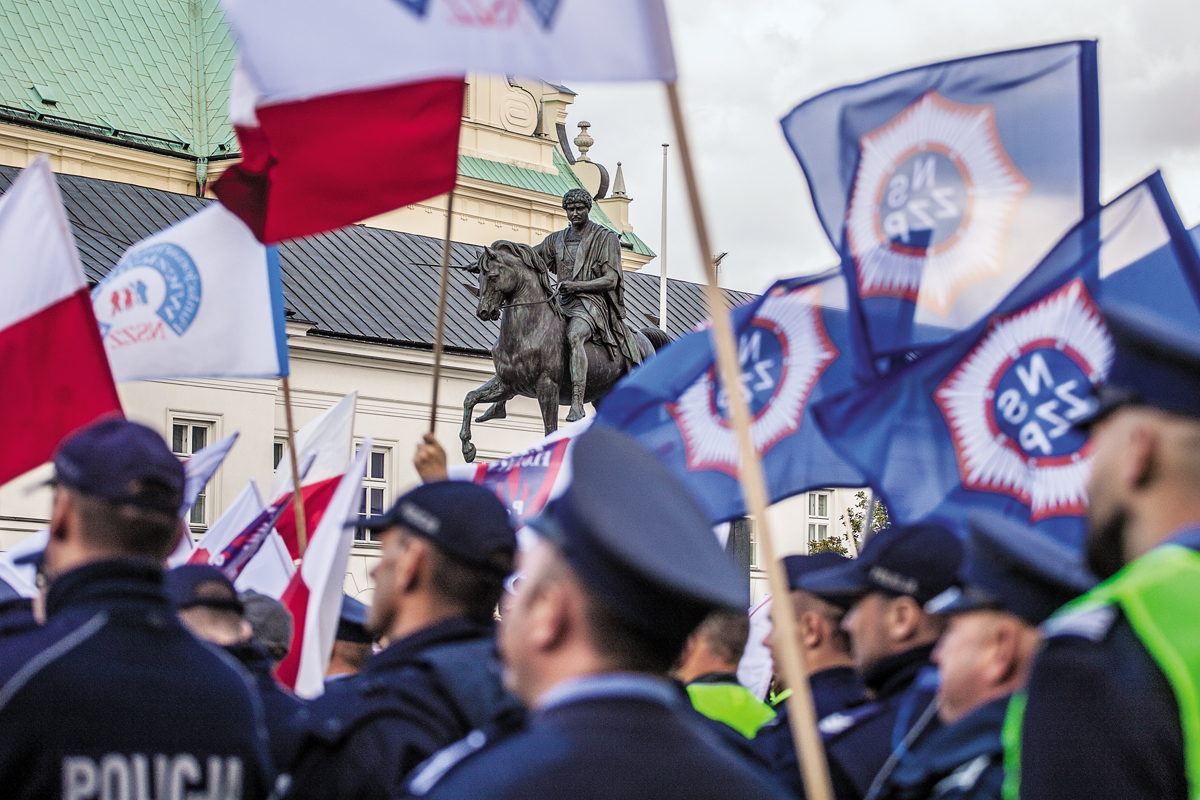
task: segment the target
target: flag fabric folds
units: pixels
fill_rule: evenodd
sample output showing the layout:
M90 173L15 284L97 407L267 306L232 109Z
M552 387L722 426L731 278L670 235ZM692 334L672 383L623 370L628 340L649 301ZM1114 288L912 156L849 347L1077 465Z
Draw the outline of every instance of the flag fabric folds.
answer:
M1098 90L1095 41L1079 41L984 55L915 68L827 92L805 101L782 120L783 130L804 171L819 218L844 267L874 355L894 355L941 340L976 323L1031 270L1068 229L1099 206Z
M252 477L248 484L229 505L221 516L210 525L189 556L182 563L170 559L167 565L174 567L181 563L210 564L213 557L218 554L263 511L265 506L257 483Z
M277 248L262 246L238 218L219 203L211 203L207 208L133 245L92 293L92 303L116 381L193 377L212 378L274 378L288 374L283 295Z
M335 6L318 0L225 0L226 15L239 44L241 62L234 76L230 114L239 138L243 159L219 178L213 190L267 244L330 230L450 191L456 180L459 130L464 106L464 75L470 71L583 80L674 79L676 72L662 0L611 0L601 5L575 0L508 0L487 4L449 0L368 0Z
M276 669L276 677L303 698L316 697L323 692L324 679L336 634L342 601L344 580L353 539L353 528L347 524L358 508L361 488L372 443L368 437L341 480L319 524L314 531L301 563L280 600L293 616L294 628L289 653Z
M862 347L846 307L845 278L836 270L824 274L778 282L761 296L732 310L744 393L751 408L753 439L760 453L771 502L817 487L858 486L864 482L859 471L832 451L811 420L810 403L854 385L854 357ZM716 374L710 331L702 330L682 337L622 380L602 401L596 423L611 425L632 436L669 466L705 506L714 524L747 513L738 481L740 454Z
M1071 546L1080 545L1086 528L1086 489L1091 453L1087 434L1073 426L1092 408L1091 388L1108 374L1114 350L1100 312L1101 305L1142 305L1162 314L1161 292L1171 286L1185 297L1173 319L1181 325L1200 326L1200 259L1157 172L1072 229L986 319L880 380L818 403L813 412L832 447L857 465L884 500L894 523L907 524L931 517L963 532L970 511L985 507L1026 522ZM1145 285L1129 292L1130 278Z
M210 445L193 454L184 464L185 475L184 498L178 517L185 522L204 488L209 482L226 457L239 436L239 431L234 434ZM175 550L168 558L168 565L175 566L187 562L195 548L191 535L185 531Z
M587 417L562 427L528 448L492 462L473 464L450 465L447 469L450 479L475 482L494 492L508 510L514 526L519 527L542 510L548 501L561 494L569 484L571 471L569 455L575 439L590 427L594 418Z
M0 406L0 485L48 461L63 437L103 416L122 411L88 296L86 280L47 156L39 156L16 180L0 200L0 371L5 386Z
M353 426L358 392L352 392L297 431L295 438L301 475L301 487L304 504L306 527L310 540L343 475L350 464L353 452ZM276 528L286 545L293 560L300 557L294 506L288 506L276 524ZM276 498L291 490L290 452L285 446L268 497Z

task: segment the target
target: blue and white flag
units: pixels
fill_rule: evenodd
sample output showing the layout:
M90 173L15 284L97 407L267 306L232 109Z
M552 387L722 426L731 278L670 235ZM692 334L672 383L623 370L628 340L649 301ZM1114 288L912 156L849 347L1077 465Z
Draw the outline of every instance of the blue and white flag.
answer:
M850 387L854 382L854 352L858 352L847 304L844 277L836 270L824 274L777 282L765 294L731 311L742 373L743 390L751 410L753 439L761 455L771 502L817 487L862 486L863 476L829 449L808 411L810 403ZM599 409L597 424L609 424L632 436L662 460L696 495L715 523L747 513L738 478L741 461L735 434L730 424L725 394L717 379L710 331L702 330L684 336L627 376L606 396Z
M1075 227L993 313L968 330L872 384L851 390L816 406L813 414L832 447L859 467L886 504L893 520L902 525L933 517L962 532L972 509L988 508L1026 522L1071 546L1080 544L1084 534L1091 451L1088 435L1073 425L1093 408L1092 387L1107 375L1115 351L1100 312L1101 305L1147 305L1160 315L1176 306L1171 319L1200 332L1200 259L1157 172ZM1168 292L1176 295L1169 306L1160 300ZM1127 291L1130 282L1141 284L1135 293Z
M200 212L132 246L92 293L93 306L114 378L117 382L172 378L272 378L288 374L283 295L277 247L264 247L241 221L219 203L213 203Z
M853 298L861 309L872 353L887 356L939 341L974 324L997 304L1074 224L1099 207L1098 91L1095 42L1086 40L991 54L919 67L824 93L802 103L781 121L784 132L805 173L817 213L848 274Z

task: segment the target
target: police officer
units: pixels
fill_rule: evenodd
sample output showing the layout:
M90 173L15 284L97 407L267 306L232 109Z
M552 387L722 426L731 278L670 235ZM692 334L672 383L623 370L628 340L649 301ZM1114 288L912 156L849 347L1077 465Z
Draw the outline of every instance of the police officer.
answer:
M184 626L200 639L222 647L242 664L252 676L262 704L273 767L279 771L292 761L298 744L298 733L291 722L305 703L300 698L280 685L274 678L273 671L276 663L265 649L252 641L253 629L244 616L244 606L228 578L218 568L205 564L186 564L166 572L165 580L166 593Z
M360 601L344 594L332 653L326 674L325 685L326 691L346 678L359 673L372 651L373 636L368 629L368 607Z
M182 466L158 434L143 425L111 418L85 429L63 442L55 458L55 491L49 539L40 568L48 583L43 628L7 640L0 652L0 762L0 785L6 798L29 798L170 797L187 793L215 797L265 798L270 790L269 764L260 705L244 671L222 653L198 641L179 624L163 592L162 563L173 550L183 530L177 517L185 484Z
M926 611L947 617L947 628L931 656L939 669L938 717L943 724L900 761L879 796L896 800L1000 800L1003 777L1002 727L1012 693L1023 687L1041 640L1038 626L1058 608L1095 584L1078 554L1019 523L992 512L979 512L971 518L961 577L963 588L952 587L926 604Z
M1200 338L1145 313L1106 307L1104 314L1116 348L1111 373L1098 392L1098 411L1090 421L1093 462L1089 488L1088 564L1104 582L1045 623L1046 645L1034 663L1025 700L1014 701L1009 729L1021 732L1011 740L1006 794L1023 800L1133 798L1180 799L1200 795L1200 713L1196 699L1200 676L1200 641L1195 632L1200 613Z
M783 559L797 624L798 643L802 650L818 720L866 702L865 690L855 669L848 634L840 627L845 614L842 608L800 589L800 580L809 573L850 563L846 557L829 552L807 555L789 555ZM772 771L798 795L803 793L795 747L790 728L786 699L790 691L785 691L777 707L777 718L763 727L754 740L754 748L771 767ZM764 641L775 657L775 644L772 632Z
M749 618L746 612L720 609L710 613L687 640L675 676L685 684L692 705L704 715L728 725L746 737L753 737L762 726L776 716L774 711L739 683L736 674L749 634Z
M880 531L867 544L857 559L800 576L798 587L825 600L848 609L841 626L849 633L856 668L874 701L823 718L819 725L825 743L835 794L839 800L860 800L879 789L903 753L936 727L936 672L930 665L929 657L944 625L940 619L923 611L923 604L954 584L963 551L958 537L940 525L924 523L905 527L894 526Z
M493 613L502 593L504 577L511 572L516 539L505 509L493 493L470 482L443 481L420 486L399 498L387 513L371 523L378 532L382 556L372 572L375 588L368 623L372 633L389 638L389 647L368 658L360 674L341 681L337 689L317 699L302 713L304 740L293 770L289 798L388 798L405 775L430 754L517 705L502 689L500 666L495 652Z
M476 731L439 753L414 773L407 786L410 795L437 798L548 798L610 797L667 799L704 797L765 798L777 796L768 779L726 750L703 725L684 713L685 703L666 676L692 630L716 607L745 612L749 597L744 579L716 541L702 507L654 457L621 433L595 426L576 440L572 454L573 483L529 525L538 536L519 556L520 570L509 583L514 591L504 602L500 638L508 684L531 711L527 722Z

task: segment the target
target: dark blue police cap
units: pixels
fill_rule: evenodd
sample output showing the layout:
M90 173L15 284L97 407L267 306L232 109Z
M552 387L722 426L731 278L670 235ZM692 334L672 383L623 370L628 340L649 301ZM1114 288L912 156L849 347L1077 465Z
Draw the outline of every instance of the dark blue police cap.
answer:
M952 587L928 602L925 607L929 613L950 614L983 609L1001 610L1016 615L1032 625L1039 625L1060 607L1092 587L1097 581L1086 569L1080 555L1025 525L992 511L980 511L971 516L961 575L962 588Z
M401 496L385 514L372 520L366 527L378 531L400 526L429 541L453 558L475 567L506 575L511 571L511 558L516 548L515 534L504 506L492 492L472 482L447 480L424 484Z
M908 595L923 604L956 583L956 577L962 557L962 546L957 536L943 526L932 523L921 523L909 526L892 526L879 531L868 542L859 556L841 565L810 573L801 577L799 588L846 608L866 594L879 591L895 595Z
M119 505L131 505L153 511L177 514L183 502L184 478L183 466L159 434L147 426L119 418L108 418L77 432L61 444L54 458L55 474L52 483Z
M243 613L244 608L231 581L219 569L207 564L185 564L165 572L164 580L164 591L172 605L177 609L201 606Z
M348 642L369 644L374 640L367 627L368 617L368 607L360 601L344 594L340 613L336 639Z
M1177 415L1200 418L1200 340L1183 332L1180 328L1143 309L1110 305L1101 309L1116 348L1109 376L1094 392L1098 403L1093 413L1078 423L1084 427L1094 425L1117 409L1131 404L1154 407Z
M800 582L804 575L821 570L839 566L850 562L850 558L831 552L827 551L804 555L788 555L782 559L787 576L789 589L793 591L801 590Z
M571 458L572 480L567 491L527 524L556 546L587 588L630 628L647 636L647 641L664 653L676 654L694 628L712 609L723 608L745 611L750 604L747 581L717 541L706 513L689 491L653 455L623 433L595 425L575 441Z

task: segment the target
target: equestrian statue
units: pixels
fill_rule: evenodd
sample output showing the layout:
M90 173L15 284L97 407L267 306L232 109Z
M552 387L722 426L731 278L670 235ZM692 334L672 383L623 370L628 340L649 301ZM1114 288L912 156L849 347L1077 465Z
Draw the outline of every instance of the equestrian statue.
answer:
M568 422L584 418L584 403L596 403L619 379L669 341L668 333L652 326L636 331L625 322L624 285L619 234L589 220L592 198L584 189L572 189L563 196L562 204L571 225L551 234L537 247L501 240L484 249L470 270L478 275L479 300L476 314L483 320L500 320L500 337L492 352L496 376L465 396L463 425L460 432L465 460L473 461L477 450L471 442L471 416L476 405L487 401L493 404L476 422L505 418L505 403L517 394L538 399L546 435L558 429L558 406L569 405Z

